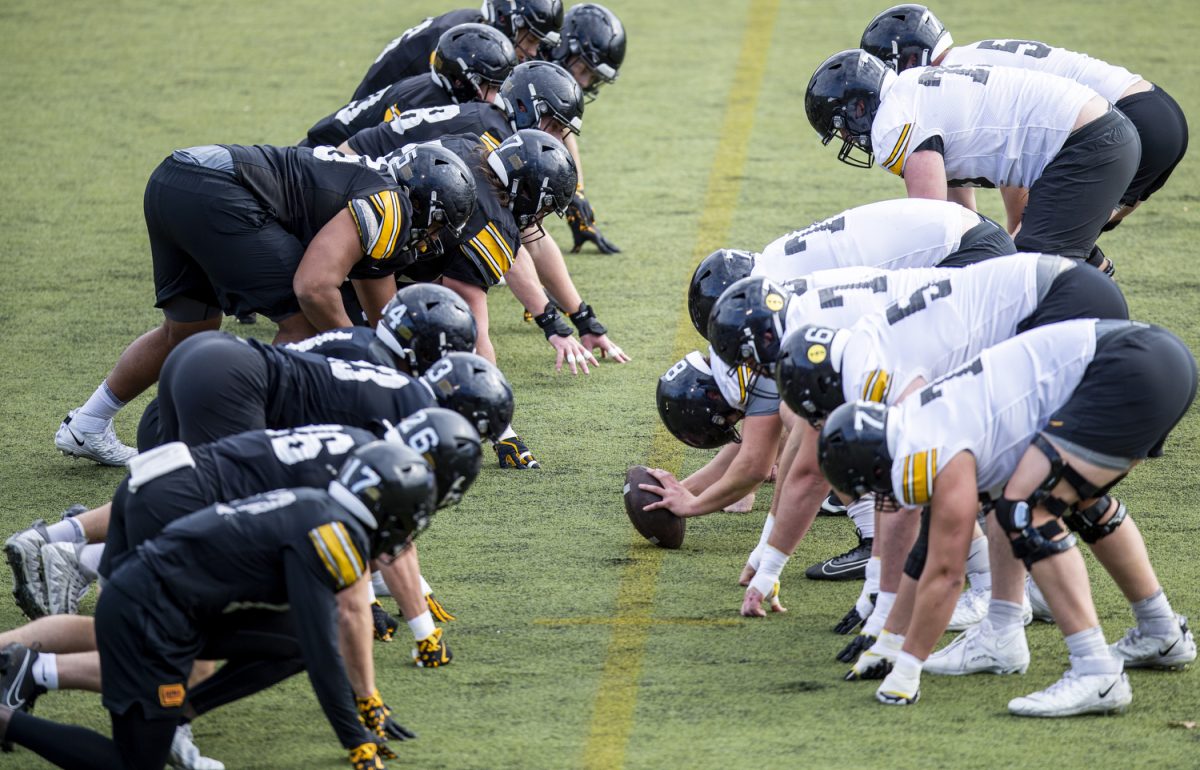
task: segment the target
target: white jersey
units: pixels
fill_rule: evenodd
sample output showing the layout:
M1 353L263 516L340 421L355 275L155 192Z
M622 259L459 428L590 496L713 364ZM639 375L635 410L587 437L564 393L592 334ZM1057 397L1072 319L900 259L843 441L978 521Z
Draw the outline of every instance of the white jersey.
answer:
M1022 254L988 260L965 268L937 270L938 276L878 313L864 317L849 328L847 337L834 342L833 359L839 363L845 401L861 399L892 404L918 376L929 382L972 359L984 349L1016 335L1019 323L1032 314L1040 302L1039 277L1050 277L1074 266L1069 259L1042 255Z
M1035 435L1069 399L1078 386L1096 351L1096 319L1065 321L1034 329L987 349L969 363L935 381L888 412L887 439L892 461L891 480L894 496L905 505L918 506L929 504L938 470L960 452L969 451L975 456L978 490L996 495L1006 482Z
M1083 106L1097 95L1091 89L1063 77L1027 70L979 65L971 67L925 67L909 69L884 83L880 106L872 123L871 142L882 167L902 177L909 156L929 138L941 138L947 179L952 186L1031 187L1065 143Z
M1092 89L1112 103L1117 102L1130 87L1141 81L1142 77L1126 69L1080 53L1034 41L1001 39L980 41L968 45L950 48L942 62L942 66L996 65L1040 71L1073 80Z
M820 271L793 281L789 284L795 291L802 287L804 291L793 296L785 307L784 334L805 324L814 324L834 328L848 328L866 316L882 312L893 302L907 298L920 288L938 279L958 271L953 268L917 268L898 270L886 270L875 268L856 267Z
M756 259L751 275L767 277L777 281L787 281L816 271L842 267L863 266L890 269L933 266L958 249L965 228L964 207L952 202L913 198L882 201L852 208L802 229L787 234L767 245Z
M779 407L779 397L777 385L773 377L760 375L752 371L749 366L744 364L734 367L723 361L710 345L709 352L710 370L725 401L732 407L741 411L747 416L755 416L777 414Z

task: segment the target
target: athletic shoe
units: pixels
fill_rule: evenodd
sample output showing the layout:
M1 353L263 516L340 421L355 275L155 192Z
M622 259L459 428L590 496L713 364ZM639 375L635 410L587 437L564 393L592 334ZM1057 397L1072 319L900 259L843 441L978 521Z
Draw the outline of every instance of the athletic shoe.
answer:
M74 430L70 424L78 410L72 410L59 426L55 436L55 445L65 455L89 459L103 465L116 466L125 466L132 457L139 453L136 449L125 445L117 438L111 419L102 433L86 433Z
M1044 596L1033 580L1031 576L1027 576L1026 585L1026 603L1031 607L1031 619L1049 623L1054 623L1053 613L1046 601Z
M31 712L38 696L45 693L46 689L35 682L32 671L32 667L39 654L36 650L13 642L0 650L0 692L0 705L16 710Z
M253 312L248 312L240 314L236 316L238 324L247 325L253 325L257 323L257 315Z
M1125 668L1142 668L1181 669L1197 658L1197 646L1185 616L1176 615L1179 625L1179 634L1166 637L1144 635L1138 627L1130 628L1122 639L1109 646L1112 654L1123 661Z
M850 550L813 565L806 569L805 575L808 579L841 581L848 580L865 580L865 572L871 553L873 538L862 538L860 534L858 544Z
M1009 712L1017 716L1039 717L1061 717L1092 713L1104 713L1123 712L1132 701L1132 693L1126 673L1084 675L1069 668L1059 680L1046 689L1011 700L1008 705Z
M900 676L897 671L893 668L876 691L876 699L886 705L906 706L917 703L920 697L919 677L910 680Z
M417 642L417 647L411 651L416 665L423 668L427 667L432 668L448 665L453 657L448 645L443 642L443 629L437 628L432 634Z
M220 761L202 756L200 751L195 744L190 722L177 726L172 742L169 756L166 767L172 770L225 770L225 765Z
M893 669L897 656L902 649L904 636L890 633L885 630L881 633L880 638L876 640L854 660L851 668L844 676L845 681L884 679Z
M990 596L990 589L980 589L972 588L961 593L957 601L953 614L946 631L964 631L976 625L983 620L987 613Z
M27 617L33 621L50 613L45 598L45 587L41 557L41 548L48 543L45 521L40 519L35 521L31 528L18 533L7 539L4 547L7 560L12 570L13 580L13 596L18 606Z
M500 468L533 469L540 468L540 465L518 435L494 443L493 448L497 455Z
M990 623L985 620L959 635L946 647L930 655L923 667L924 672L941 675L962 675L978 673L992 673L996 674L1025 673L1031 660L1023 628L1018 628L1001 637L996 634Z
M80 600L87 594L91 580L83 573L73 544L64 542L43 545L40 553L45 581L45 600L49 614L77 614Z
M836 495L831 492L822 502L818 512L818 516L832 516L845 515L847 508Z

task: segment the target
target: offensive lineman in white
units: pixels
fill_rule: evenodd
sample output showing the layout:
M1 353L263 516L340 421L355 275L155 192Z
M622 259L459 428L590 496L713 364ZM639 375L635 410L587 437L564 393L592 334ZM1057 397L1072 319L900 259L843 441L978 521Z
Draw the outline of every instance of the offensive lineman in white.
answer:
M1096 92L1074 81L1040 72L993 66L912 68L898 75L879 59L857 48L832 55L815 70L805 96L806 116L824 143L841 138L840 161L869 168L878 149L882 167L904 179L908 196L946 200L951 188L979 186L1029 189L1029 198L1014 240L1019 251L1051 253L1076 259L1103 259L1093 254L1094 242L1117 209L1136 172L1140 156L1140 142L1132 123Z
M989 526L998 545L1008 538L1013 554L992 550L996 593L1020 591L1021 573L1013 556L1024 561L1052 607L1070 653L1071 668L1051 687L1010 701L1009 710L1016 715L1050 717L1123 710L1132 700L1124 666L1177 667L1196 658L1195 644L1184 617L1175 615L1158 583L1140 535L1122 504L1105 493L1144 458L1162 455L1162 443L1189 406L1196 391L1196 365L1186 346L1166 330L1140 323L1086 319L1040 327L999 344L934 382L900 405L890 407L862 401L841 405L827 420L820 439L821 467L835 487L847 492L892 495L901 505L928 506L920 540L905 565L906 580L886 629L900 646L893 668L875 694L884 704L907 705L919 700L921 668L944 629L961 585L963 563L981 492L986 492L992 504ZM1106 645L1093 604L1084 562L1058 519L1085 540L1128 598L1138 625L1111 647Z

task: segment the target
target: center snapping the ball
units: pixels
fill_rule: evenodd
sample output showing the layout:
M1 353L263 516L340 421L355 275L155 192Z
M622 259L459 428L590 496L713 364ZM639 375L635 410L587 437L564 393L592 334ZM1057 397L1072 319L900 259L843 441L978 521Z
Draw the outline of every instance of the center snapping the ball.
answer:
M678 549L684 540L686 520L665 509L645 510L645 506L663 499L656 494L640 489L639 484L661 485L646 466L638 465L632 467L627 471L623 493L625 509L630 521L638 532L653 544L663 548Z

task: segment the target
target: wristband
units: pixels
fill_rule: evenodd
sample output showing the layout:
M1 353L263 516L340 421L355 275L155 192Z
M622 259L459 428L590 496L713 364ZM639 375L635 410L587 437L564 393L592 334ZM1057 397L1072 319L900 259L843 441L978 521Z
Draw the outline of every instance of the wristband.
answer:
M553 303L548 302L540 315L535 316L534 320L543 331L548 340L554 336L570 337L572 333L570 328L562 318Z
M578 332L581 337L588 334L599 336L607 334L607 328L598 321L592 307L581 301L579 310L575 313L569 315L570 320L575 326Z

